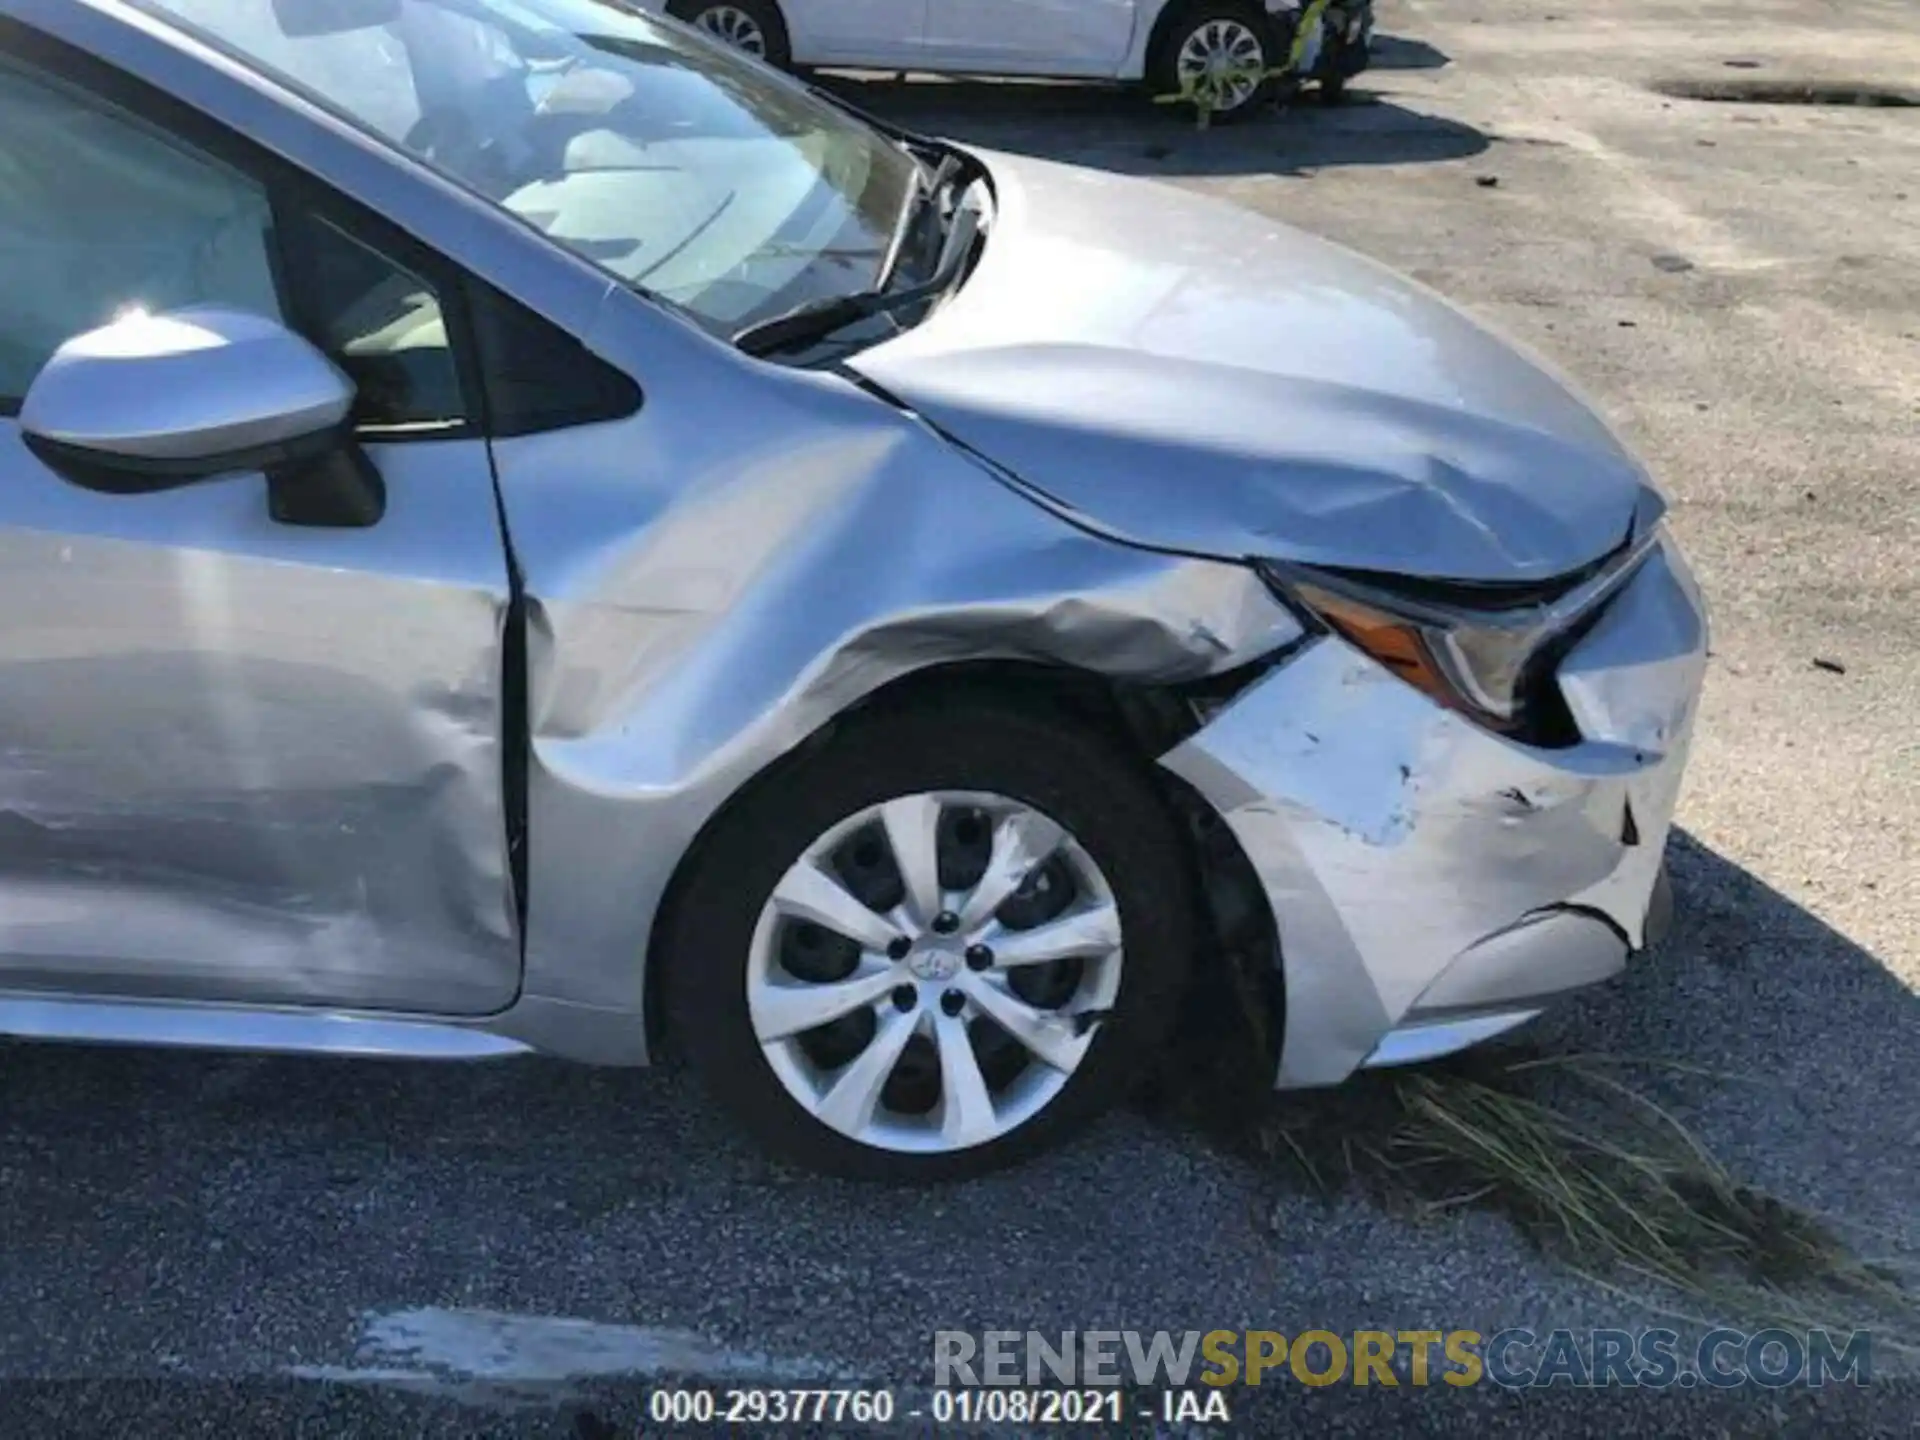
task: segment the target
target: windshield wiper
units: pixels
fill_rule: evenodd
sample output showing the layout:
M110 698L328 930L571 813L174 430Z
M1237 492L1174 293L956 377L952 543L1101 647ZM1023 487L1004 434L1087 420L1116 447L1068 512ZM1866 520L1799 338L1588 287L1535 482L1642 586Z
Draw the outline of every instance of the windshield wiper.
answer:
M965 209L956 212L953 232L948 238L944 259L932 275L922 283L891 290L881 285L871 290L811 301L738 331L732 342L747 355L764 356L826 337L861 320L907 308L940 296L949 290L973 256L980 218L975 210Z

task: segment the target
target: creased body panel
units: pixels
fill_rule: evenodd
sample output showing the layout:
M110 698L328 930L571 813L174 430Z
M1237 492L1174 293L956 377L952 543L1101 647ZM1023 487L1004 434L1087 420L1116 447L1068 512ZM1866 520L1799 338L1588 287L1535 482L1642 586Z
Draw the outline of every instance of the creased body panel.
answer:
M1247 691L1164 761L1220 809L1256 868L1276 917L1287 988L1282 1084L1334 1083L1363 1063L1465 951L1539 913L1570 905L1598 912L1632 945L1638 944L1676 800L1704 667L1706 626L1679 552L1663 543L1565 663L1562 682L1591 738L1566 749L1538 750L1507 742L1440 708L1337 639L1323 639ZM1584 939L1568 964L1590 978L1596 968ZM1456 976L1434 993L1442 1003L1469 986ZM1540 994L1566 987L1549 971L1540 976Z
M1649 482L1642 468L1562 378L1423 288L1355 254L1259 215L1169 186L1021 157L988 153L997 204L991 239L967 285L923 323L854 357L855 368L1079 518L1130 541L1232 559L1259 557L1451 580L1548 580L1600 559L1625 539Z
M632 373L661 377L640 414L625 422L502 442L496 448L499 476L530 605L532 879L527 961L530 994L637 1012L653 915L687 846L735 789L855 701L896 678L945 663L999 657L1063 663L1142 680L1196 678L1235 666L1298 637L1299 626L1247 568L1133 550L1076 530L1018 495L911 419L829 376L772 373L752 410L716 416L707 397L722 390L697 344L660 354L676 337L636 326Z

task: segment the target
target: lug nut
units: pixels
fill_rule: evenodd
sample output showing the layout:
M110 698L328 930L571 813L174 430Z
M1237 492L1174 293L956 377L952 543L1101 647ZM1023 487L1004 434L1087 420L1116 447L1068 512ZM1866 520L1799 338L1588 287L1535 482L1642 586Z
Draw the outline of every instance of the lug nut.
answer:
M994 956L990 948L982 944L969 946L964 955L969 968L977 971L985 970L993 964Z
M953 933L959 926L959 917L951 911L942 911L932 920L932 929L938 933L945 934Z
M896 936L887 943L886 952L891 959L897 960L904 959L912 949L912 942L906 936Z
M894 988L890 995L897 1010L907 1012L915 1008L918 997L915 987L903 984Z
M944 1013L951 1017L959 1015L965 1004L965 997L958 990L947 990L941 997L941 1007Z

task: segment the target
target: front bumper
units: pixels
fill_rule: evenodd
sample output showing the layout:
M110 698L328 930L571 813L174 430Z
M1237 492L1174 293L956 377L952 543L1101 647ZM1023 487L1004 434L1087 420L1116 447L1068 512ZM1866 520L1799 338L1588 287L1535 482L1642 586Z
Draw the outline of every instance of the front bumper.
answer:
M1559 683L1583 740L1551 751L1511 743L1436 705L1336 637L1323 638L1251 686L1163 760L1219 811L1250 861L1273 912L1287 996L1279 1084L1334 1084L1362 1066L1430 1058L1512 1028L1564 993L1615 975L1644 944L1706 663L1707 619L1699 593L1676 545L1664 538L1560 666Z

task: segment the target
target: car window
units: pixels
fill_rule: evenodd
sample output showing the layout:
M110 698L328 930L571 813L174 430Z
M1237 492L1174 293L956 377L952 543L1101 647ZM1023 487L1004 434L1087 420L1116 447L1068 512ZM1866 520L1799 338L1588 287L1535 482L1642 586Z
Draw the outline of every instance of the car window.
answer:
M355 420L360 426L432 430L461 424L468 416L455 355L439 293L424 278L381 253L334 220L296 203L282 207L283 258L293 325L338 363L356 384Z
M268 0L166 0L166 10L181 19L219 35L263 64L319 94L352 94L356 116L390 140L403 141L416 127L421 113L405 48L395 33L381 27L348 29L296 36L284 35ZM310 0L322 8L328 0Z
M664 297L723 336L799 303L858 292L873 285L919 177L918 161L887 136L705 35L604 0L137 0L142 6L404 150L635 287Z
M107 101L38 72L0 62L0 404L15 411L34 377L60 344L133 308L153 312L202 303L223 304L276 318L305 334L347 371L358 389L356 421L375 426L443 426L465 418L455 361L435 289L302 202L277 207L263 184Z
M215 301L282 319L270 259L271 206L263 189L242 175L184 150L143 123L60 84L0 63L0 395L16 406L33 378L58 345L133 306L154 310Z

